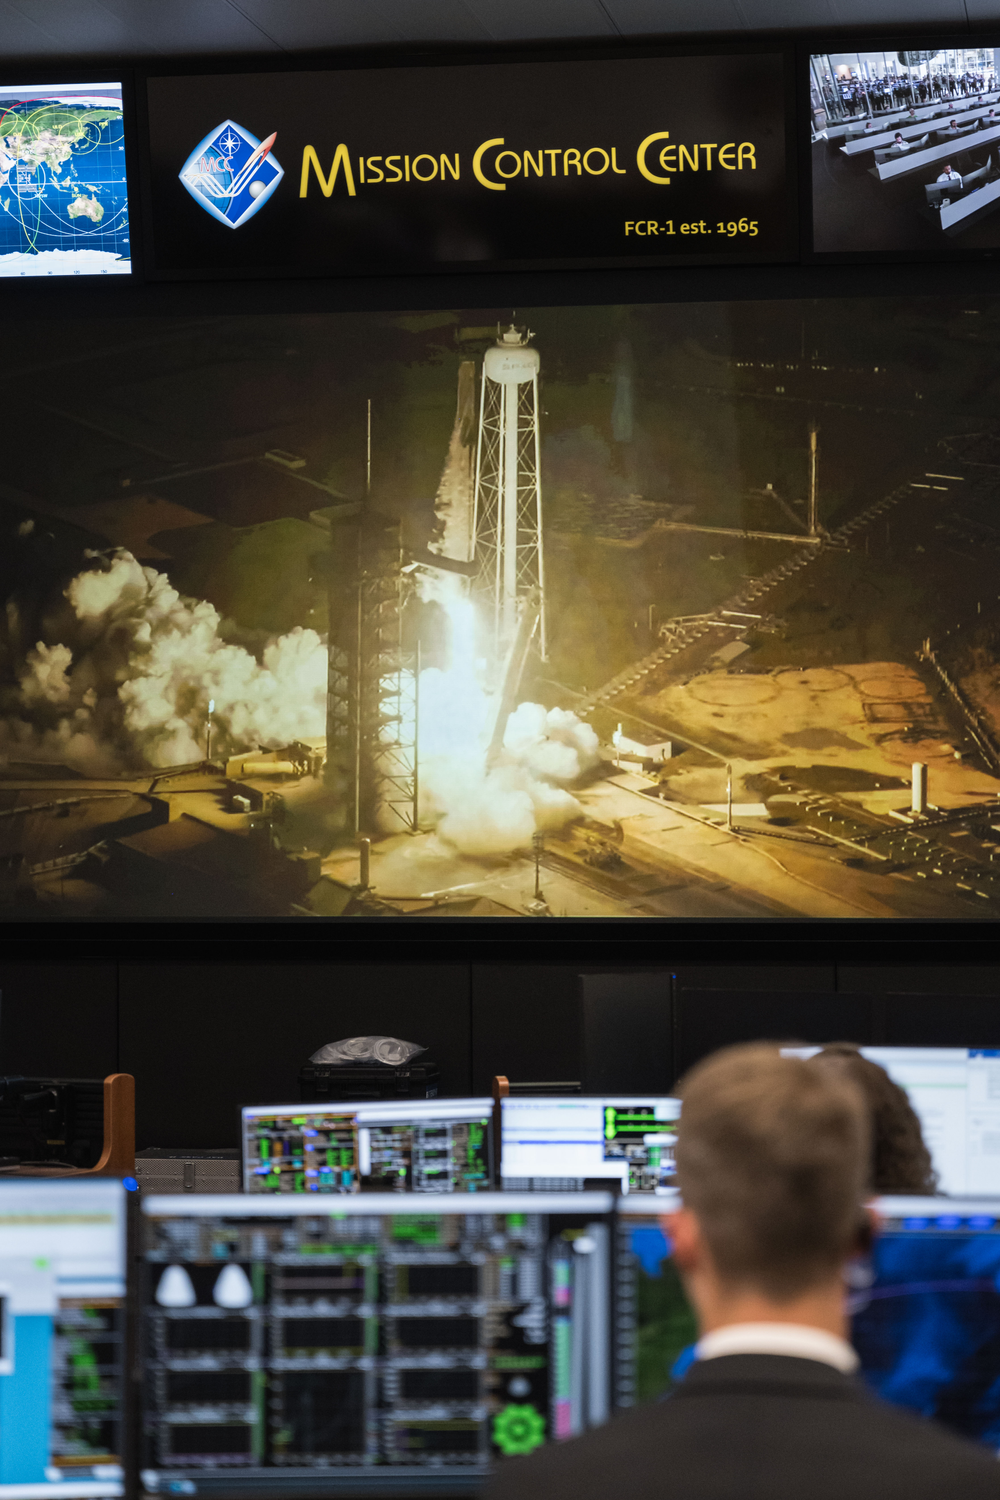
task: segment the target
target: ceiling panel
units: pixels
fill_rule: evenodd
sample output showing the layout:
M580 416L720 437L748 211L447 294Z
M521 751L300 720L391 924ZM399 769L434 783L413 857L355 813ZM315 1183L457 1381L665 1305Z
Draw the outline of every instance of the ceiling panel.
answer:
M0 7L0 52L9 56L86 56L179 51L258 50L272 45L262 32L226 0L171 0L160 5L153 0L2 0Z
M228 0L158 0L101 0L102 6L124 18L132 18L133 51L154 50L165 53L240 50L271 50L274 45L273 39L246 15L241 5L234 5ZM72 9L80 0L64 0L62 10ZM52 4L52 0L36 0L36 3Z
M669 6L662 0L604 0L606 10L623 34L644 35L666 32L724 31L737 31L744 28L745 22L737 0L670 0Z
M964 0L874 0L831 0L836 25L864 26L938 24L948 23L965 30L967 20Z
M377 45L401 41L402 33L368 0L296 0L292 3L277 3L273 0L229 0L239 10L282 48L304 50L336 46Z
M490 37L486 27L476 18L471 9L460 0L368 0L369 8L378 13L395 31L401 39L412 41L489 41Z
M739 7L744 16L747 27L752 30L793 30L806 25L817 28L825 28L835 24L832 0L811 0L804 6L801 0L738 0ZM870 0L870 9L877 5L878 0Z
M4 51L38 52L52 54L59 52L87 53L118 50L121 42L121 28L116 18L96 0L79 0L62 8L62 14L47 0L6 0L0 18L0 45ZM8 47L8 27L10 32L10 43Z
M135 19L135 51L153 49L160 52L272 51L274 44L270 35L248 17L241 6L232 5L231 0L151 0L102 0L102 5Z
M51 50L51 37L45 29L7 0L0 0L0 50L9 55L17 56Z
M618 33L633 36L861 27L887 29L902 25L953 25L957 30L1000 21L1000 0L0 0L0 54L10 58L79 56L281 51L414 42L477 42L604 37Z
M470 8L496 40L513 40L576 37L597 37L617 34L617 30L605 9L595 0L466 0Z

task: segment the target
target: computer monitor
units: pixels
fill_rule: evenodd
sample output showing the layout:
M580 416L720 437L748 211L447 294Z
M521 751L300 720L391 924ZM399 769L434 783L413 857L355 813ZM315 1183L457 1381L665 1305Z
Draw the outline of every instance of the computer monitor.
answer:
M1000 1049L982 1049L872 1046L860 1048L862 1055L881 1066L906 1092L920 1122L924 1139L932 1157L940 1191L946 1194L1000 1195ZM782 1049L788 1054L809 1057L822 1049L815 1047Z
M868 1256L847 1269L851 1338L860 1359L862 1380L879 1396L1000 1451L1000 1207L992 1200L886 1197L875 1203L883 1225ZM662 1213L677 1203L676 1195L666 1200L658 1215L633 1198L621 1201L617 1220L615 1405L627 1406L664 1397L692 1363L697 1335L695 1320L674 1265Z
M125 1318L126 1271L125 1192L121 1182L111 1179L32 1179L0 1180L0 1500L41 1500L48 1496L91 1500L124 1495Z
M140 1469L147 1493L247 1496L472 1495L496 1466L607 1420L611 1406L611 1193L484 1194L462 1200L448 1194L346 1196L326 1210L290 1196L149 1196L142 1202L142 1302L145 1416Z
M504 1187L516 1189L580 1189L587 1180L614 1179L622 1192L655 1192L668 1188L674 1179L674 1146L681 1101L666 1096L550 1096L505 1097L501 1101L501 1175Z
M627 1407L664 1397L690 1365L698 1335L695 1317L672 1259L662 1216L680 1204L680 1194L674 1189L662 1195L655 1209L633 1196L620 1200L616 1229L615 1282L616 1338L614 1373L614 1402L617 1407Z
M350 1194L369 1191L420 1192L481 1192L491 1186L492 1098L470 1098L246 1107L242 1110L244 1190L252 1194L280 1193Z

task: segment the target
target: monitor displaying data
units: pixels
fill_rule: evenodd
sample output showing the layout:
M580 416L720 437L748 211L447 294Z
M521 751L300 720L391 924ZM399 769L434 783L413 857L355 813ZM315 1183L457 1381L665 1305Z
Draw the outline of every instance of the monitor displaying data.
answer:
M365 1191L416 1192L480 1192L489 1187L493 1099L483 1098L248 1107L243 1110L244 1185L247 1193L322 1193L351 1194Z
M870 1255L850 1263L847 1274L851 1338L860 1359L862 1379L880 1398L942 1423L966 1437L1000 1448L1000 1210L990 1199L884 1198L875 1203L882 1222ZM663 1398L681 1380L695 1358L697 1325L675 1265L663 1211L680 1201L674 1198L656 1215L632 1199L621 1202L617 1223L615 1404L623 1407Z
M125 1192L120 1182L109 1180L21 1180L0 1180L0 1500L41 1500L48 1495L91 1500L124 1495Z
M966 38L960 47L935 44L923 50L907 50L905 37L886 48L866 46L860 38L842 41L839 50L813 54L809 59L810 108L806 126L811 157L813 248L817 254L871 258L946 258L973 253L995 254L1000 241L1000 81L997 48Z
M232 1495L470 1494L494 1468L552 1441L570 1437L607 1419L611 1402L611 1194L487 1194L456 1209L456 1198L437 1194L417 1203L386 1194L344 1199L328 1212L285 1198L151 1196L143 1202L143 1331L145 1403L141 1478L148 1493Z
M621 1202L616 1223L615 1290L616 1321L615 1406L626 1407L661 1398L671 1390L693 1361L698 1332L694 1314L673 1261L663 1216L680 1203L677 1191L667 1194L655 1212L632 1197Z
M24 86L0 84L0 277L129 274L131 267L122 85L118 82Z
M940 1191L946 1194L973 1194L1000 1195L1000 1049L861 1047L862 1055L880 1066L905 1090L920 1121L923 1137L932 1157ZM820 1048L784 1049L802 1056L814 1055Z
M853 1343L860 1357L865 1382L884 1399L947 1425L962 1435L1000 1449L1000 1221L996 1202L966 1198L943 1204L939 1198L883 1198L877 1203L884 1225L875 1242L870 1267L863 1263L850 1299Z
M674 1179L674 1148L681 1101L670 1097L588 1096L530 1096L502 1098L501 1174L505 1188L581 1188L586 1180L613 1179L623 1192L653 1192L670 1187Z

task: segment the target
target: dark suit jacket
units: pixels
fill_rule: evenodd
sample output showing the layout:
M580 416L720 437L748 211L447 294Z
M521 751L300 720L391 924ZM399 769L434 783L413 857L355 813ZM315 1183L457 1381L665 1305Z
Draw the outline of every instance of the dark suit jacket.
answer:
M668 1399L623 1412L607 1425L569 1442L548 1446L528 1458L507 1458L484 1491L484 1500L717 1500L988 1500L1000 1500L1000 1463L991 1452L872 1398L858 1382L817 1361L775 1355L733 1355L697 1363Z

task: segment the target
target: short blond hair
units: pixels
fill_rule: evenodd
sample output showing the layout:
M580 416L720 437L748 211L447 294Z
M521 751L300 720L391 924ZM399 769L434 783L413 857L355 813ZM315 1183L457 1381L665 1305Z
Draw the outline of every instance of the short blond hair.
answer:
M676 1149L678 1181L685 1204L695 1212L718 1273L729 1283L759 1290L776 1302L788 1301L827 1279L848 1257L859 1233L868 1170L870 1129L864 1098L849 1077L782 1055L776 1047L752 1043L720 1051L696 1066L677 1088L683 1101Z

